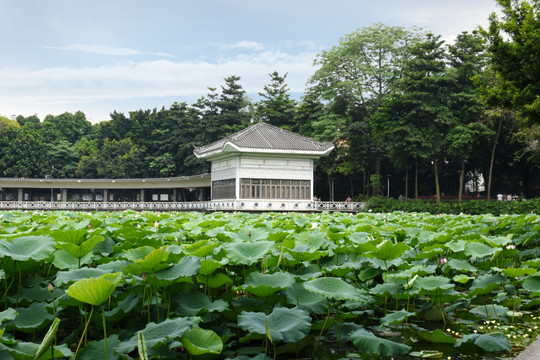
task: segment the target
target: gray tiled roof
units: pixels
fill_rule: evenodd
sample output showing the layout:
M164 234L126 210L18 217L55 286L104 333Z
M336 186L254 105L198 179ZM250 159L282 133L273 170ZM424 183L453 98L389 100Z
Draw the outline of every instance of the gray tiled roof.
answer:
M197 157L203 158L223 152L226 146L229 145L241 152L287 153L306 154L321 156L328 154L334 147L331 142L319 142L284 129L263 122L260 122L216 142L211 144L195 148L194 152Z

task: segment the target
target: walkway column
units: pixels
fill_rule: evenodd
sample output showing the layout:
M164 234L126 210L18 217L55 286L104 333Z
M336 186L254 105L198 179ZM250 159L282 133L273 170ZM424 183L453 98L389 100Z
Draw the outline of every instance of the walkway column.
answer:
M173 188L172 199L171 201L173 202L177 202L177 189L175 188Z
M23 190L22 188L18 188L17 202L18 201L22 201L23 199Z
M145 191L144 189L140 189L140 201L141 203L145 202Z
M61 201L63 202L67 202L67 189L62 189L61 192Z
M104 198L103 202L106 203L108 202L108 189L104 189Z

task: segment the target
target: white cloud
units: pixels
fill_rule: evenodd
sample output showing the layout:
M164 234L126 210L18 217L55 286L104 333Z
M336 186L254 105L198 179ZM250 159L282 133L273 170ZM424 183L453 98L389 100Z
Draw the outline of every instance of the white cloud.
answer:
M264 47L261 43L253 41L240 41L233 44L222 44L221 43L220 48L225 50L232 49L245 49L255 51L260 51L264 49Z
M186 97L199 97L208 94L208 87L215 87L224 84L223 78L236 74L241 77L240 83L249 94L258 94L270 80L268 74L277 71L281 74L288 73L287 82L292 92L304 92L307 81L314 71L312 63L316 53L291 54L277 51L267 51L262 53L243 54L228 58L222 58L216 62L202 61L174 61L166 59L137 62L132 61L108 66L77 68L56 67L39 70L31 70L20 68L8 68L0 69L0 76L3 80L0 84L0 109L26 109L18 112L23 114L45 111L38 109L49 107L59 108L63 106L66 111L75 106L90 117L94 117L85 110L85 104L105 101L110 105L113 100L123 101L127 99L177 97L180 102ZM111 112L117 108L113 107L103 112Z
M90 53L102 55L115 56L128 56L147 55L151 55L161 57L173 57L173 55L167 53L159 52L144 52L134 49L121 47L117 47L102 45L80 44L72 44L65 46L51 46L45 45L41 47L50 49L72 51Z

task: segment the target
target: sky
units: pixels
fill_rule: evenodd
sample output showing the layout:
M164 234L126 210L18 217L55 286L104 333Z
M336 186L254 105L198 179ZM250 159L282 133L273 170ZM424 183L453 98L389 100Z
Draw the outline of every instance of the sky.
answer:
M0 115L8 117L37 115L42 121L47 114L82 111L92 123L110 119L110 114L115 111L127 114L141 109L168 108L175 102L192 103L209 93L208 87L219 88L224 84L224 78L234 75L241 76L240 83L250 98L256 100L270 80L269 74L276 71L281 75L287 74L286 80L293 98L300 98L315 70L313 62L318 54L339 44L340 38L359 29L379 22L391 26L422 27L451 43L461 31L472 31L480 25L487 26L489 14L497 10L495 0L204 0L0 0Z

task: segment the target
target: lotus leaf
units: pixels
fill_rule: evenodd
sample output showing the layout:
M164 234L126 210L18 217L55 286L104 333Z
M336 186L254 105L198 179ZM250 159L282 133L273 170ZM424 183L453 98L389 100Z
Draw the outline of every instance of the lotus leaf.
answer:
M15 329L27 333L34 333L40 330L49 324L54 318L54 316L46 311L47 302L34 302L29 306L24 308L22 307L15 309L18 314L13 320L6 322L6 329L10 330ZM11 311L7 315L12 318L13 313Z
M479 348L487 352L496 352L507 351L511 349L511 346L507 339L505 335L499 334L488 335L482 334L470 334L465 336L457 342L455 346L459 348L465 344L473 344Z
M200 267L200 263L199 259L193 256L184 256L179 262L168 268L159 271L154 274L156 279L163 282L173 282L182 281L183 278L188 278L192 276L196 275Z
M248 275L242 288L248 292L257 296L263 297L267 297L275 293L280 290L283 290L291 286L294 282L294 276L286 272L278 272L271 274L263 274L259 272L253 272Z
M232 284L233 280L228 276L223 273L218 273L214 275L206 276L198 275L197 277L197 281L203 284L204 284L210 288L218 288L227 284Z
M66 292L71 297L85 303L98 306L104 303L113 293L121 279L121 273L107 273L97 278L85 279L79 280L70 286Z
M498 250L486 244L477 242L470 242L466 244L465 248L464 253L471 257L473 259L480 258L488 256L492 256Z
M505 282L505 279L499 273L494 275L484 275L480 276L472 282L471 286L469 289L469 295L471 296L481 294L488 294L492 292L497 286Z
M276 243L269 241L258 241L256 242L236 242L224 244L223 247L225 248L226 254L231 260L233 263L247 265L251 265L256 262L261 260L267 253Z
M29 235L31 236L24 236L12 238L11 240L3 239L0 240L0 256L10 258L16 261L26 261L30 259L37 261L45 260L51 257L56 248L56 243L52 237L43 235L39 236Z
M402 323L403 321L416 314L414 313L403 310L401 310L391 313L387 314L387 315L380 319L380 324L383 326L393 325Z
M319 294L328 298L332 298L338 300L363 300L367 301L367 296L358 289L339 278L331 277L322 277L305 282L304 287L308 290Z
M54 285L58 287L64 285L68 283L73 282L84 279L95 278L99 277L110 272L99 268L82 268L68 271L60 271L58 272L54 281Z
M57 250L54 254L54 258L53 263L57 268L62 270L66 269L70 270L77 269L82 265L90 263L92 260L93 253L89 253L85 256L79 259L70 254L64 250Z
M153 273L158 271L169 266L164 263L168 257L168 252L166 246L153 250L142 259L139 259L132 263L126 266L123 271L125 275L126 274L142 275L144 273Z
M536 273L536 270L531 268L526 267L523 267L519 268L507 268L503 269L503 273L507 276L512 278L516 278L521 277L525 275L531 275Z
M401 257L405 251L410 247L403 243L394 244L387 240L385 240L376 246L376 250L372 253L377 259L385 261L392 260Z
M185 332L191 328L193 324L191 320L184 318L175 318L173 319L169 318L157 324L152 322L146 325L145 329L142 330L144 337L146 341L147 347L152 348L162 346L171 341L179 339L183 336ZM127 354L137 347L138 343L138 335L134 334L129 340L121 342L115 349L116 352L123 354Z
M474 277L469 276L462 274L460 274L455 276L454 275L453 280L456 282L464 284L468 282L470 280L474 279Z
M89 342L81 356L79 360L90 360L101 359L105 358L105 342L103 338L102 340L98 341L93 341ZM112 346L108 346L108 360L117 360L121 359L120 355L115 353ZM114 335L109 336L107 340L108 344L117 344L119 336L116 334L112 334Z
M59 242L57 247L64 250L74 257L79 259L85 256L90 253L97 244L104 241L106 239L100 235L95 235L79 244L67 242L65 243Z
M4 321L11 320L15 319L18 315L18 313L15 309L11 308L8 308L8 309L1 312L0 313L0 323L1 325Z
M380 356L394 356L405 355L411 350L410 346L385 339L377 337L373 334L363 329L359 329L349 334L352 341L356 348L363 352L370 354L376 354Z
M446 333L439 329L435 329L434 331L430 331L422 328L413 324L409 325L416 333L422 339L431 343L440 344L456 344L456 338Z
M302 283L296 282L284 292L285 295L289 304L295 305L302 309L304 309L317 314L321 314L326 312L328 305L327 298L324 296L315 292L310 291L306 290Z
M472 265L472 264L465 260L457 259L450 259L446 264L445 266L452 269L463 272L477 272L478 270L477 268Z
M454 284L451 284L449 279L445 277L441 276L429 276L427 277L420 277L416 280L413 287L417 289L424 293L432 294L430 293L434 292L443 292L448 290L454 287Z
M309 315L306 311L296 307L291 309L285 308L276 308L268 315L261 312L252 312L242 311L238 318L238 326L252 333L265 335L269 334L273 342L281 341L290 342L298 342L307 335L311 327L311 319Z
M185 245L184 250L185 254L192 255L199 257L205 257L212 254L215 248L218 247L219 243L215 241L204 239L206 240L201 240L196 242L192 244Z
M198 327L194 327L189 331L185 332L180 340L186 349L191 355L216 354L221 354L223 347L223 343L221 339L214 331L202 329Z
M534 294L536 293L540 293L540 276L536 275L532 276L530 276L524 279L522 285L524 289Z
M0 343L0 352L4 355L7 353L11 357L6 357L6 359L29 360L34 359L35 355L38 350L40 345L36 343L19 341L15 344L8 346L6 346ZM73 352L69 349L67 344L63 344L58 346L54 346L53 350L53 354L49 351L42 355L38 360L47 360L51 358L51 356L56 359L69 358L73 357Z

